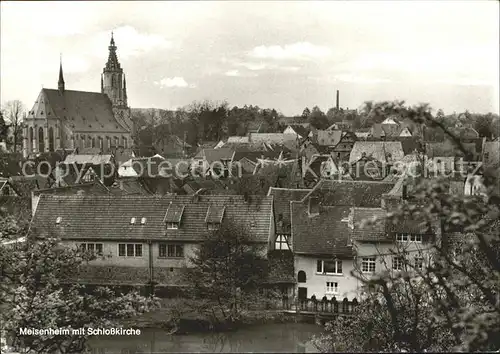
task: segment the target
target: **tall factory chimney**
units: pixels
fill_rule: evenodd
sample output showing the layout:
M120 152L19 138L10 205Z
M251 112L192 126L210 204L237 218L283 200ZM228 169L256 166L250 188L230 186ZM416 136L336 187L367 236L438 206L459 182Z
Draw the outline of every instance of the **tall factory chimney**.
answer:
M336 93L336 109L338 112L339 108L339 90L337 90Z

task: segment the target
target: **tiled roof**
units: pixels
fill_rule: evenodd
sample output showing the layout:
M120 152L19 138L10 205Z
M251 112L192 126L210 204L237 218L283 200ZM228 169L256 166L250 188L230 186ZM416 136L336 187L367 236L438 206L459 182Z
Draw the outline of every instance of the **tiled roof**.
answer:
M112 163L112 155L89 155L75 154L71 154L73 155L68 155L64 161L65 164L82 164L80 165L87 164L94 165L107 164Z
M483 158L482 160L485 165L492 166L498 166L500 162L500 141L495 141L487 142L488 141L484 142L483 151Z
M227 143L249 143L249 137L247 136L231 136L227 138Z
M250 141L255 143L256 142L264 142L272 144L284 144L287 142L293 141L293 142L297 141L297 136L294 134L272 133L251 133L250 136Z
M188 180L182 187L186 194L195 194L197 191L202 190L219 191L223 191L226 189L226 185L221 181L223 180L209 178L205 179L201 178L194 178L196 179Z
M389 241L390 239L386 230L386 225L385 221L386 211L381 208L364 208L354 207L352 210L352 215L350 216L352 219L352 239L358 241Z
M110 195L110 190L100 182L96 181L97 182L82 183L69 186L43 189L34 190L33 193L35 195L47 194L63 196L76 195L86 194L91 195Z
M207 212L205 220L205 222L210 223L221 223L225 211L225 207L224 206L210 205Z
M62 123L74 131L83 132L114 133L128 133L128 130L124 127L115 119L112 108L112 104L108 96L102 93L67 90L66 89L62 95L59 90L53 89L42 89L32 109L29 111L28 118L34 118L57 117L61 119Z
M113 194L136 195L150 195L151 193L141 184L140 179L136 178L123 178L125 179L120 179L116 181L113 185L108 188Z
M228 160L232 160L234 153L235 153L233 149L225 148L216 148L218 149L212 148L214 149L204 149L199 152L195 157L195 159L205 159L208 163L212 163L218 161Z
M291 201L291 224L293 247L293 253L352 257L352 248L349 244L351 231L346 221L350 212L350 207L342 206L327 207L319 206L319 215L311 216L308 213L308 206L301 202L297 202Z
M256 196L249 196L246 201L243 196L221 196L217 195L203 196L167 196L163 197L147 196L59 196L42 194L31 226L43 235L51 234L68 239L85 239L144 240L149 239L194 242L203 240L207 232L205 218L210 205L226 207L223 222L232 222L247 230L256 242L267 243L271 229L272 197ZM164 221L168 211L177 209L184 207L179 229L175 230L167 229ZM141 226L140 219L146 217L146 223ZM55 220L61 216L61 222L58 226ZM136 218L136 224L130 224L132 218ZM173 215L171 220L178 220Z
M168 208L165 217L164 221L166 222L179 223L181 222L183 212L184 212L185 207L184 205L174 204L171 203Z
M290 124L289 127L290 127L299 135L303 138L307 137L309 135L310 131L310 123L305 123L301 124Z
M235 161L239 161L244 158L246 158L255 163L257 163L259 158L260 159L275 159L279 157L279 153L278 152L270 151L236 151L233 158L233 162Z
M382 195L389 192L394 186L394 182L372 181L358 181L336 180L328 180L322 179L303 200L304 201L311 197L318 197L320 201L323 205L329 205L365 207L379 207L381 202Z
M267 195L269 196L273 196L274 204L274 212L276 231L278 233L291 233L291 226L290 201L301 201L312 189L291 189L271 187Z
M339 143L342 137L342 131L340 130L319 130L314 133L313 141L319 145L319 146L323 146L334 147Z
M425 153L429 158L438 157L458 157L464 155L463 152L452 142L447 140L444 142L429 142L425 144ZM462 145L467 152L475 155L477 151L476 143L462 143Z
M367 156L371 156L375 159L381 162L395 162L401 160L404 156L404 154L401 142L397 141L386 142L370 141L357 141L354 145L350 155L349 162L350 164L354 163L358 161L362 158L364 153Z

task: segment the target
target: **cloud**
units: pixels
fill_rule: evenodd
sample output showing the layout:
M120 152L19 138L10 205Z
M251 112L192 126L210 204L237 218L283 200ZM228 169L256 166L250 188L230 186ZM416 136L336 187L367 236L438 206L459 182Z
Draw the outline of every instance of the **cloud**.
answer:
M131 26L127 25L114 29L113 32L115 43L118 49L118 55L120 59L125 59L129 57L142 55L155 50L173 48L173 43L160 35L147 33L141 33ZM100 32L96 37L92 47L92 52L100 56L102 55L103 47L105 47L109 44L111 33L111 29L110 31Z
M331 49L324 46L319 46L306 42L300 42L283 46L278 45L266 46L259 46L250 51L249 56L257 58L264 58L282 60L291 59L302 60L324 58L331 55Z
M241 75L238 70L230 70L225 73L226 76L230 76L234 77L241 76Z
M345 73L343 74L339 74L334 76L334 80L336 80L346 82L356 83L369 84L373 84L390 82L391 80L381 78L377 78L349 73Z
M258 75L252 72L241 72L238 70L230 70L225 73L225 76L236 77L257 77Z
M155 81L154 84L161 87L162 88L167 87L171 88L175 87L180 88L192 88L196 87L196 85L187 83L184 78L180 77L174 77L172 78L164 78L159 81Z

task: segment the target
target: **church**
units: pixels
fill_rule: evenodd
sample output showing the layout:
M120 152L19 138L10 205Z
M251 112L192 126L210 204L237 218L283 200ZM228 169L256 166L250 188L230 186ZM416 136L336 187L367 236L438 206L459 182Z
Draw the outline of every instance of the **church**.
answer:
M132 144L133 125L127 99L126 79L117 57L117 49L112 33L111 36L108 59L101 77L101 92L90 92L65 89L62 62L60 63L58 85L57 89L42 89L33 107L24 119L23 134L23 154L25 158L41 152L51 152L62 149L79 150L90 148L100 149L101 153L109 153L119 147L130 148Z

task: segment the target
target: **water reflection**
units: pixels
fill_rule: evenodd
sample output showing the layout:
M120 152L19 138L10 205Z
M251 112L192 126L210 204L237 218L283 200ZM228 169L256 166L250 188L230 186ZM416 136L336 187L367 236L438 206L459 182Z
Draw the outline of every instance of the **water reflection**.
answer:
M132 354L159 352L163 353L176 352L206 352L223 353L234 352L238 353L245 352L285 352L308 353L317 352L309 340L313 335L321 332L322 328L311 324L270 324L266 325L254 326L233 332L225 333L212 333L181 335L170 335L166 332L161 330L143 330L140 336L128 337L99 337L91 339L92 354L109 354L113 353Z

